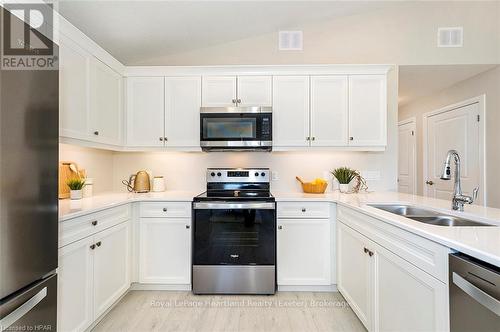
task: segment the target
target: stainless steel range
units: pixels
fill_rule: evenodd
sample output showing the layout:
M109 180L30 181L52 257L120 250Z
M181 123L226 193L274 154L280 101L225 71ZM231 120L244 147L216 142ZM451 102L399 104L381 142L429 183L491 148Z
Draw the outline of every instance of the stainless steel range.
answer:
M270 191L270 172L268 168L248 169L223 169L207 169L207 191L194 198L193 205L194 228L193 233L193 293L198 294L274 294L276 289L276 202Z

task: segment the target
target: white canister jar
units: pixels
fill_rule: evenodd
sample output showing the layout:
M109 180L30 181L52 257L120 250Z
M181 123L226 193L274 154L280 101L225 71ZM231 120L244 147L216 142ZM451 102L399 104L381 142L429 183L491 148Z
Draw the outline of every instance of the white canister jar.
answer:
M165 181L163 176L155 176L153 179L153 191L156 192L161 192L165 191Z
M91 197L93 194L93 179L91 178L87 178L85 181L85 185L83 188L83 196L84 198Z
M70 190L70 199L73 200L77 200L82 199L82 190Z

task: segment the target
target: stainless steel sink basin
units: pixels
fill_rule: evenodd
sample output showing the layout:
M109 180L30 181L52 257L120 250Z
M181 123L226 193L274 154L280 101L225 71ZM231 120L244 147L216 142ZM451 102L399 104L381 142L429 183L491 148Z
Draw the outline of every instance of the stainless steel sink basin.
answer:
M384 204L369 204L369 206L389 212L398 215L423 223L432 225L443 226L496 226L489 224L483 223L460 217L438 213L438 212L430 210L418 208L412 206L399 204L398 205Z

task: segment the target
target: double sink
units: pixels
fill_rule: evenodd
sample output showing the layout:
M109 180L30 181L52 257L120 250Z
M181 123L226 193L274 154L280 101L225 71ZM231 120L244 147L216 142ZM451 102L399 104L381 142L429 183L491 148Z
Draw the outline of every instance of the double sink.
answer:
M453 227L458 226L496 226L456 216L443 214L435 211L424 209L402 204L367 204L370 206L382 210L417 221L423 223L432 225Z

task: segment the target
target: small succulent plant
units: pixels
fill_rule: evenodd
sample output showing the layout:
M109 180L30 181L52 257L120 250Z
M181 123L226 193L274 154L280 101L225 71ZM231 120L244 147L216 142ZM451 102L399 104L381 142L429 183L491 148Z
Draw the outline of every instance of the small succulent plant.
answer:
M70 190L81 190L85 185L85 179L83 178L70 178L66 183Z
M348 184L356 177L357 173L356 171L350 168L346 167L335 168L331 173L337 179L340 184Z

